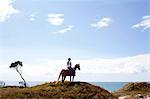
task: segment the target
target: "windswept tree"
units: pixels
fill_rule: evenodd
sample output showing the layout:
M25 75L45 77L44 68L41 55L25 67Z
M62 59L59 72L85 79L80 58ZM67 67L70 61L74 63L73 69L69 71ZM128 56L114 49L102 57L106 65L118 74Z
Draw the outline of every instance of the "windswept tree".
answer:
M24 83L24 86L27 87L26 81L25 80L22 75L21 68L23 65L21 61L17 61L13 63L12 62L9 68L13 68L14 69L18 72L22 79ZM20 69L19 70L19 68L20 68Z

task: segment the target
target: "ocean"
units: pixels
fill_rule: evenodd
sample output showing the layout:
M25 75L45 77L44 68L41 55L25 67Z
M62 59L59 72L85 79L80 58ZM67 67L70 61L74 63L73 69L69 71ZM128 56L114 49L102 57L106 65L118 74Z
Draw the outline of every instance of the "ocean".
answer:
M109 92L113 92L123 87L124 85L128 83L129 82L88 82L94 85L100 86L101 87L109 91Z
M119 89L124 86L127 82L89 82L87 83L91 83L91 84L99 86L109 91L109 92L113 92ZM29 87L41 84L46 83L42 81L30 81L28 82L27 83L27 84ZM18 81L5 81L7 87L8 86L19 86L20 85Z

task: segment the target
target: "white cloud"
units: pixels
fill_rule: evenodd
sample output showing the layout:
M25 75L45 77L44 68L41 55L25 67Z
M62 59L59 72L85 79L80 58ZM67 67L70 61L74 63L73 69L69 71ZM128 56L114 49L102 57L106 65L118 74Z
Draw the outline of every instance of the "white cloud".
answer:
M72 25L68 25L66 28L56 31L58 32L53 32L56 34L63 34L67 32L72 30L73 26Z
M150 15L146 15L148 16L143 16L142 19L142 21L132 26L132 28L138 28L142 27L143 29L144 30L150 28Z
M35 21L35 14L31 14L30 17L30 21Z
M150 80L150 79L148 76L149 74L150 76L150 54L142 54L144 55L139 55L130 57L126 57L114 59L100 59L102 58L96 59L92 59L86 60L88 59L82 60L72 60L73 66L76 64L80 63L81 69L80 71L77 71L77 75L78 75L76 79L83 80L88 80L90 81L92 79L96 81L98 81L103 74L104 78L103 76L103 81L105 80L109 81L111 77L111 81L129 81L133 79L136 80ZM43 60L36 64L29 64L23 63L23 74L27 80L43 80L47 81L52 80L57 80L59 74L62 69L66 69L66 60L53 60L45 59L47 60ZM20 78L17 73L14 73L17 71L11 71L6 64L4 65L1 64L0 67L0 80L11 80ZM118 79L112 77L119 77ZM130 74L132 78L129 78ZM90 77L94 77L95 78L90 78ZM146 75L143 74L147 74L147 77Z
M32 17L31 16L30 21L35 21L35 19L36 18Z
M62 24L63 24L64 20L62 17L65 15L63 14L54 14L50 13L49 15L48 13L48 22L52 25L58 26Z
M144 54L146 55L141 55L130 57L121 58L115 59L101 59L85 60L81 61L82 66L83 70L82 72L87 73L107 73L105 74L114 73L124 73L131 74L136 73L149 72L150 74L150 62L147 60L150 60L150 54Z
M14 14L18 13L19 11L15 9L12 5L13 1L11 0L0 0L0 22L4 22L6 19L10 18L11 15Z
M55 14L51 13L49 14L48 15L48 22L52 25L56 26L60 26L61 24L61 27L64 22L64 19L63 18L64 14L57 13ZM55 34L63 34L67 32L72 30L73 26L74 25L67 25L66 28L61 29L56 31L57 32L52 32Z
M99 29L101 28L108 27L111 23L111 18L107 17L104 17L97 22L93 24L90 25L93 27L95 27Z
M34 14L29 15L32 17L33 17L36 15Z

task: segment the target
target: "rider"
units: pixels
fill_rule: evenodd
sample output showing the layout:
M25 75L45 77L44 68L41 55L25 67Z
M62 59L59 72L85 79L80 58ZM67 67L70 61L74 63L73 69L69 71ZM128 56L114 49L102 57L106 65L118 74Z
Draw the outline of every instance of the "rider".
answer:
M74 73L74 71L72 67L71 58L68 58L67 65L68 70L72 72L70 73Z

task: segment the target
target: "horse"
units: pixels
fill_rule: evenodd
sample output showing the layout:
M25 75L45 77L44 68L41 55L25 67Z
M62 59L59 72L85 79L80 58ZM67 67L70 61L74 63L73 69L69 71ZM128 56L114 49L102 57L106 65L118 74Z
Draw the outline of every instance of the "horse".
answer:
M76 64L73 69L74 71L72 75L69 70L65 69L62 70L59 75L58 82L60 78L62 75L62 82L64 82L66 77L66 76L70 76L70 81L71 83L71 78L73 75L72 82L74 79L74 77L76 73L76 69L80 70L80 64Z

